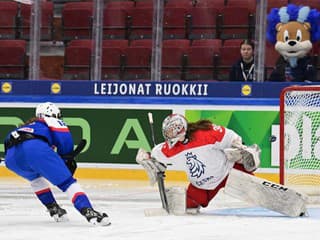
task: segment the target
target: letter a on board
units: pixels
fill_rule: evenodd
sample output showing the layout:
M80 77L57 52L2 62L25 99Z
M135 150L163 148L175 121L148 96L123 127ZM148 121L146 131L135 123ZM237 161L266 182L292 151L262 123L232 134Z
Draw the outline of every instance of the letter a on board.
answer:
M139 119L127 119L124 124L124 125L121 130L111 151L111 154L119 154L125 143L129 149L136 149L143 148L149 151L151 148L147 139L144 133L138 120ZM127 138L131 130L133 130L134 131L136 136L137 136L137 140L128 140Z

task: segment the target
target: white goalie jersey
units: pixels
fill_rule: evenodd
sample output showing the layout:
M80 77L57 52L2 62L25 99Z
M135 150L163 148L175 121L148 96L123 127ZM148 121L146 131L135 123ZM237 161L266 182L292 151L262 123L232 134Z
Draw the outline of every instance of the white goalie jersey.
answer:
M161 162L175 166L182 166L186 173L191 184L201 189L213 189L218 186L229 173L234 164L234 161L229 161L224 153L224 149L231 148L233 144L236 140L241 142L241 137L232 130L219 126L213 125L211 130L199 130L194 133L192 141L178 142L174 147L170 148L168 146L165 142L158 145L151 151L151 156Z

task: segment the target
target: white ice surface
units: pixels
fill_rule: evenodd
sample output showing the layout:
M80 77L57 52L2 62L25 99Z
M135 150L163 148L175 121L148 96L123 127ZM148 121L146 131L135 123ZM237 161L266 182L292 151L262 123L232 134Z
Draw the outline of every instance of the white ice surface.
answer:
M105 212L110 216L112 225L107 227L95 226L90 225L72 206L65 194L53 187L54 193L58 201L68 212L69 222L56 223L49 216L45 209L35 197L27 182L11 179L0 179L0 240L7 240L112 240L225 240L308 240L315 240L319 238L320 232L320 206L313 206L309 207L309 217L289 218L267 210L246 204L220 193L214 201L210 203L209 207L201 210L201 214L194 216L167 216L145 217L144 208L160 208L161 205L156 187L148 186L148 182L95 181L81 180L79 181L91 200L96 210Z

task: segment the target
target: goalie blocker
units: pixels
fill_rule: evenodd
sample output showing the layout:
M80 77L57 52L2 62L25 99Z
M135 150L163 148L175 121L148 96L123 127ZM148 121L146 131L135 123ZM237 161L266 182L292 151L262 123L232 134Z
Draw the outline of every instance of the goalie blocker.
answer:
M298 192L283 185L279 184L260 178L247 174L233 168L230 173L224 190L226 194L243 201L255 204L262 207L275 211L287 216L294 217L302 216L306 215L306 203L307 197Z

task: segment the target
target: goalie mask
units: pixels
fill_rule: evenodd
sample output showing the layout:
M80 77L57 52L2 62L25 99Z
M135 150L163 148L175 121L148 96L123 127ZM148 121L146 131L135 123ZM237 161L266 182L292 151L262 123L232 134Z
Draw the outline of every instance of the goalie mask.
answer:
M40 103L36 108L36 117L40 118L47 117L61 118L61 113L59 108L54 104L50 102Z
M162 124L162 130L163 136L168 144L171 149L178 141L183 141L186 134L187 128L187 121L184 116L183 116L179 114L172 114L167 117L164 120Z

